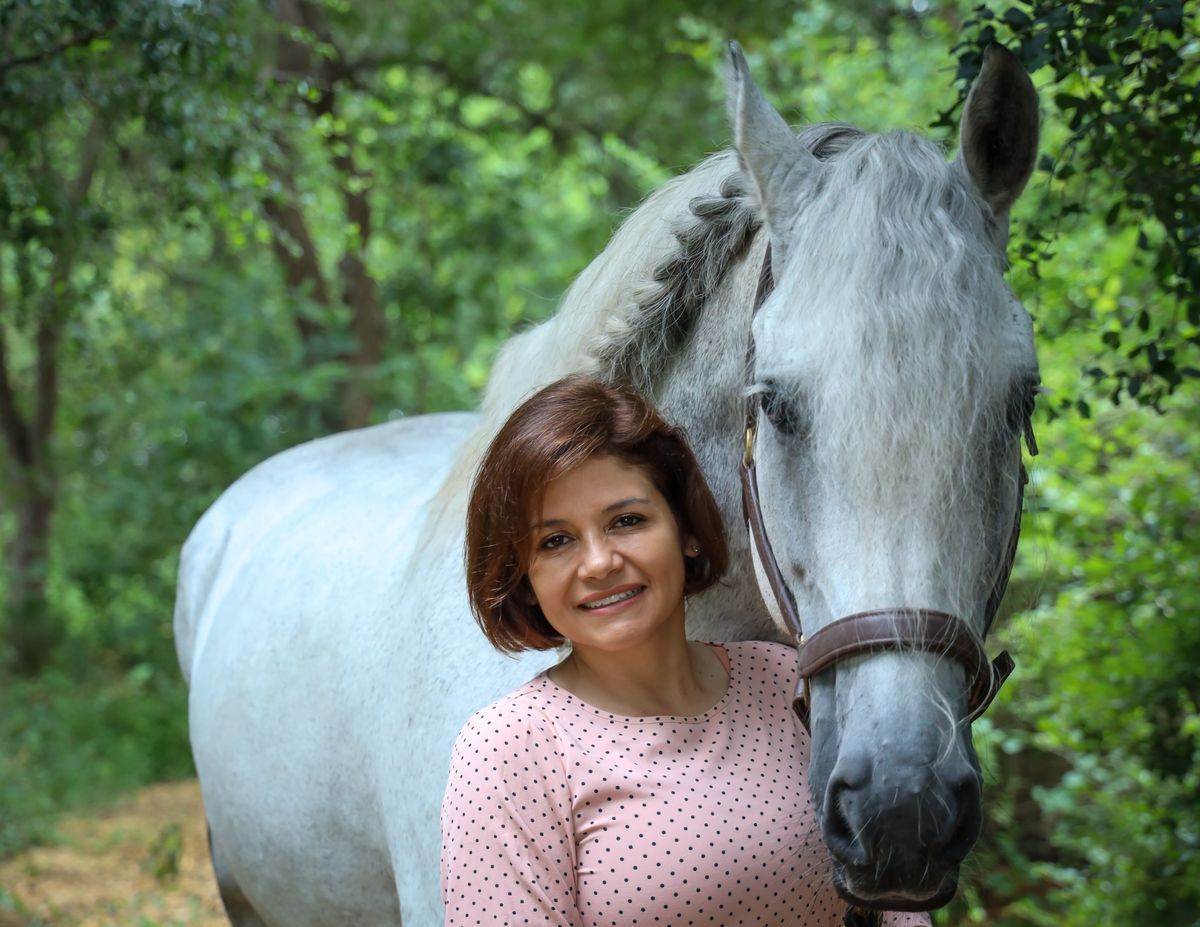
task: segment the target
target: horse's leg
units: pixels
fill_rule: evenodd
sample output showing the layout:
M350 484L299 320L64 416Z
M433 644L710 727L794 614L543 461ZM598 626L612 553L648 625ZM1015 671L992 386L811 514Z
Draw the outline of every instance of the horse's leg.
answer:
M227 916L233 927L267 927L266 923L254 908L229 869L220 853L209 825L207 829L210 856L220 896Z

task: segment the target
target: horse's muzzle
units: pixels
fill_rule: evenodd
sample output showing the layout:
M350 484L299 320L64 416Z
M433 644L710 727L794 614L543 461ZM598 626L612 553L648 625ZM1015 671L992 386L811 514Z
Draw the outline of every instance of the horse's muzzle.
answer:
M840 897L852 906L881 911L912 912L925 912L944 907L956 896L958 880L958 866L940 876L940 880L927 895L922 888L915 891L910 887L890 892L876 891L865 886L870 880L867 873L835 864L833 882Z
M959 865L980 835L982 818L980 773L965 757L937 766L876 766L867 755L840 758L829 780L821 810L822 833L839 873L838 886L843 895L861 905L896 910L927 910L946 904L954 896Z

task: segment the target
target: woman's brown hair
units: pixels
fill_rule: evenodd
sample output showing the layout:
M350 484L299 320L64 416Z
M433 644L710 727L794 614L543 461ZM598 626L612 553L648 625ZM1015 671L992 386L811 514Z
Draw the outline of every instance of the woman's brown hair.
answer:
M727 566L727 548L720 512L682 431L666 422L645 399L632 390L582 375L572 375L547 385L521 404L508 418L491 443L474 477L468 508L465 552L467 583L472 610L486 637L502 652L552 648L564 642L542 614L526 578L530 555L530 514L540 503L548 483L592 458L608 454L643 469L670 506L683 536L693 536L701 549L697 556L685 558L684 595L697 593L717 583Z

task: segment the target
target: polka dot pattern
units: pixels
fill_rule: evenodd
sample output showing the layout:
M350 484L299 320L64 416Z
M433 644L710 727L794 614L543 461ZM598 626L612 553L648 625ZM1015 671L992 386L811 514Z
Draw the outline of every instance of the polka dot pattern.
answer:
M442 891L447 925L569 925L573 927L653 927L667 925L838 927L847 908L832 887L830 866L810 799L807 780L808 738L796 722L789 703L796 675L795 650L779 643L747 642L726 645L731 680L723 698L708 712L692 717L625 718L591 707L542 675L472 716L456 740L442 811ZM929 925L927 915L889 914L883 920L890 927Z

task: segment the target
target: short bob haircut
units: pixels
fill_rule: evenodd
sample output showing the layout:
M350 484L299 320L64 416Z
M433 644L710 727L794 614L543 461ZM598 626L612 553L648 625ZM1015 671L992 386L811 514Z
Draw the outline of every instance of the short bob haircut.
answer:
M543 615L526 577L531 553L530 515L540 507L548 482L597 456L612 455L643 470L670 506L683 536L693 536L701 549L697 556L685 558L684 595L695 594L717 583L727 567L728 552L720 512L682 431L668 423L634 390L574 374L546 386L525 401L509 417L491 443L475 475L468 507L465 552L467 583L472 610L485 635L496 648L505 652L551 649L565 642Z

